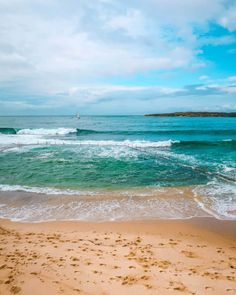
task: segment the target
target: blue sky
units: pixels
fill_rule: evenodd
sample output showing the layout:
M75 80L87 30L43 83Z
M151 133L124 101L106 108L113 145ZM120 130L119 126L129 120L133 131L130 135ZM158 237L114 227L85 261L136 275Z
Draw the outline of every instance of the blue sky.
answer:
M78 111L82 114L141 114L145 113L195 110L236 111L236 1L232 0L141 0L137 1L129 0L124 1L110 0L69 0L65 1L53 0L14 0L8 1L0 0L0 115L72 114Z

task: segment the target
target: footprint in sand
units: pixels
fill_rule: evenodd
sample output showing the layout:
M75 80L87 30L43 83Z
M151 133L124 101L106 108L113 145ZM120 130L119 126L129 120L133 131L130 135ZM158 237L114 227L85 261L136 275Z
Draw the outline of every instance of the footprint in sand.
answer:
M20 292L21 290L21 288L17 286L12 286L10 290L10 291L12 294L16 294Z
M181 253L185 255L186 257L191 258L197 258L197 256L194 252L182 250Z
M174 289L172 290L184 292L188 290L187 289L185 285L183 283L175 281L170 281L169 285Z
M213 290L214 288L210 286L205 286L205 290Z

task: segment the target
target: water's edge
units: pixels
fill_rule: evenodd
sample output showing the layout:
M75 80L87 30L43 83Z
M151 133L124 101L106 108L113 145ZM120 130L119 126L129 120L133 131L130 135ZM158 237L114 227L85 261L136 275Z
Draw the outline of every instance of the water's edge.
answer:
M0 192L0 218L7 219L19 222L36 222L59 221L68 220L73 221L93 221L97 222L118 221L146 220L165 219L188 219L196 217L207 217L211 216L218 219L227 220L236 220L234 217L227 213L228 208L223 208L226 211L218 210L217 205L212 199L209 204L209 199L202 196L198 193L202 187L196 186L194 187L174 187L152 188L143 188L116 190L83 190L75 192L70 191L70 195L63 192L59 194L55 192L46 194L41 192L36 193L34 188L33 192L21 190Z

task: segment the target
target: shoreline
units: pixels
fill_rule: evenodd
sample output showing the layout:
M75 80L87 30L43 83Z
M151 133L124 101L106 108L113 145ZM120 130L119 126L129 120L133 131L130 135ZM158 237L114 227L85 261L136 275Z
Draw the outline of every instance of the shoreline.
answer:
M183 225L188 227L192 227L194 230L201 231L207 231L208 233L212 233L236 240L236 220L219 219L213 216L206 216L202 217L192 217L184 219L162 219L130 220L114 220L104 221L70 220L49 220L33 222L23 221L16 221L4 218L0 218L0 227L5 226L14 230L24 230L28 229L39 230L43 229L44 227L51 230L64 229L68 227L72 229L79 230L92 230L94 227L98 230L102 229L102 230L106 227L115 230L121 230L125 232L130 232L137 233L140 231L142 232L144 229L146 233L154 234L158 232L156 226L157 225L163 225L169 227L173 225ZM163 231L159 227L158 228L159 231Z
M94 228L98 230L102 230L106 227L112 230L120 230L126 232L130 232L137 233L145 231L145 233L154 234L162 231L159 226L162 225L169 228L173 225L177 226L177 225L189 227L201 232L202 231L218 235L222 235L223 237L232 239L236 241L236 220L228 220L218 219L213 216L207 216L203 217L192 217L184 219L158 219L136 220L121 220L97 221L75 220L49 220L33 222L23 221L16 221L4 218L0 218L0 227L5 226L13 230L26 230L30 229L35 230L43 230L45 227L48 230L58 230L69 228L77 230L88 231ZM156 225L158 225L158 229L157 231Z
M221 201L217 199L208 203L208 198L204 197L198 191L204 186L178 186L174 187L164 187L136 188L109 190L82 190L77 192L77 196L72 190L71 194L50 194L22 191L0 191L0 218L7 219L18 222L34 222L65 221L82 221L95 222L118 221L163 220L186 220L197 217L201 218L212 216L220 220L236 220L236 216L233 211L229 211L228 206L224 204L223 200L219 207L217 203Z
M56 221L37 223L14 222L0 219L0 294L9 294L30 295L34 289L34 295L48 294L52 295L63 294L73 295L78 294L88 295L97 294L101 295L108 294L116 295L125 294L129 295L158 294L166 295L177 294L190 294L194 295L211 294L236 294L236 221L228 221L218 220L212 217L194 218L187 220L114 221L110 222Z

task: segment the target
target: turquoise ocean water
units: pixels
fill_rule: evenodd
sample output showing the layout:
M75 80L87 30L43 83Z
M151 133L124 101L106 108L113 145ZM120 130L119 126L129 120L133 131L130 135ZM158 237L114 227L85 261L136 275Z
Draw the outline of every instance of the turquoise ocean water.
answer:
M0 117L0 188L1 192L0 203L0 215L4 217L15 217L23 220L22 206L30 206L39 213L40 209L34 204L49 201L52 195L63 195L64 199L68 196L68 201L73 194L78 196L73 202L81 201L81 195L94 195L102 191L109 193L117 191L129 193L129 200L136 202L135 195L142 191L142 204L145 204L145 192L151 192L152 198L156 191L169 188L187 188L191 187L197 206L206 212L220 218L236 219L236 118L161 118L138 116L82 116L80 120L70 116L59 117ZM23 204L23 191L31 195L27 202ZM19 198L12 203L12 191L18 192ZM75 214L80 215L78 207ZM43 206L44 214L48 211ZM96 210L98 203L92 210ZM150 200L147 194L146 201ZM156 210L161 210L160 205ZM108 209L113 214L113 209ZM14 205L19 202L18 206Z

